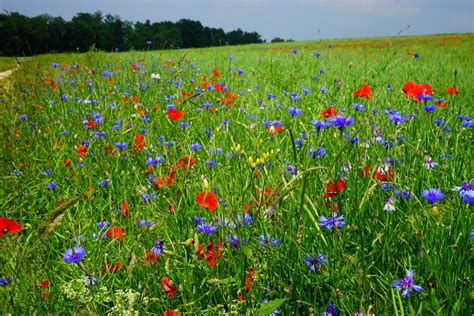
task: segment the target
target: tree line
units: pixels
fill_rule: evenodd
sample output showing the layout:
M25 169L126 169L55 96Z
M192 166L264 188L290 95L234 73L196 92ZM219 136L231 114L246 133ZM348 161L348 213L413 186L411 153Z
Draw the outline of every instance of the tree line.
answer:
M40 54L52 52L85 52L92 47L106 51L127 51L132 49L139 50L148 49L153 50L160 49L204 47L256 43L262 43L261 35L256 32L247 32L240 29L226 32L221 28L204 27L200 22L187 19L182 19L176 22L167 21L151 23L148 19L143 23L126 21L115 15L108 14L104 16L101 11L93 13L78 13L70 21L66 21L61 17L54 17L46 14L33 17L29 17L16 13L0 14L0 33L2 37L0 44L0 55L9 56L23 56Z

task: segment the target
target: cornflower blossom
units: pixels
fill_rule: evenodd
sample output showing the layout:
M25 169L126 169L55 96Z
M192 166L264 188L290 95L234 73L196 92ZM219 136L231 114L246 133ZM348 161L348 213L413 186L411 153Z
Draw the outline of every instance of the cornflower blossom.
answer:
M444 197L442 191L436 188L432 188L422 191L422 197L430 203L434 203L439 201L443 199Z
M57 186L54 180L52 181L48 184L46 185L46 189L50 190L54 190L58 187Z
M322 312L322 316L339 316L339 312L333 304L328 304L328 305L325 311Z
M332 212L334 213L331 213L330 217L327 218L323 216L320 216L319 221L320 221L319 225L328 229L333 229L342 227L344 224L344 215L342 215L338 217L336 213Z
M425 167L427 170L435 168L438 164L439 163L434 162L430 156L427 156L425 159Z
M107 227L108 225L107 221L101 221L97 223L97 225L98 229L102 229Z
M156 240L155 242L154 240L154 245L151 249L151 250L153 253L153 254L157 255L161 254L164 249L168 249L162 244L164 243L160 240Z
M13 277L11 276L7 278L6 279L5 275L2 275L1 279L0 277L0 286L6 287L7 286L11 284L13 280Z
M454 190L459 193L459 195L462 199L464 195L464 194L468 192L468 191L472 191L473 187L473 186L471 183L467 182L462 182L460 186L454 186L453 189Z
M310 271L312 272L316 272L316 266L321 267L327 263L327 260L324 253L323 254L319 254L316 258L316 256L307 257L309 256L304 256L304 261L307 267L309 267Z
M406 276L401 279L393 281L390 287L400 290L402 290L402 297L406 298L407 297L409 296L412 290L419 292L423 291L423 288L415 284L414 281L413 277L414 273L412 270L406 269L405 268L406 274Z
M194 144L190 144L189 147L191 150L198 150L202 148L202 146L198 143L192 143Z
M336 127L343 128L347 126L349 126L353 124L354 120L351 116L347 117L347 118L341 115L336 115L330 119L331 124Z
M63 260L68 263L79 263L82 259L85 254L85 249L81 246L75 246L75 247L67 249L62 255Z
M217 227L210 224L204 223L197 226L196 229L201 232L208 235L213 233L217 231Z
M270 245L274 246L279 244L280 242L280 241L272 237L268 236L265 239L264 235L260 235L259 240L259 245L264 247L267 248L269 244Z
M288 114L289 114L294 117L297 117L301 115L302 111L300 108L290 106L288 109Z
M309 157L314 158L325 155L326 153L326 151L324 147L320 147L315 151L313 151L313 147L310 147L309 151L308 152Z

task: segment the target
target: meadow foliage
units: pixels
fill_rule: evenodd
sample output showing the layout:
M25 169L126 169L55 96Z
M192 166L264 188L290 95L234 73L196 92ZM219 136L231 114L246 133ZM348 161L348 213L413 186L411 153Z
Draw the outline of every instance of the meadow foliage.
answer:
M473 69L472 49L474 41L472 34L255 45L186 50L46 55L31 59L15 74L13 95L2 105L0 256L0 311L13 314L88 313L119 315L146 314L180 315L195 314L326 315L405 315L471 315L472 309L473 215L472 161Z

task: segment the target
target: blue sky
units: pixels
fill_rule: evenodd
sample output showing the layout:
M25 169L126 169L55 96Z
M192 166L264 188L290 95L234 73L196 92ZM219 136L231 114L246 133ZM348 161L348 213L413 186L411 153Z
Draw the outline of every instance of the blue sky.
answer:
M201 21L204 26L220 27L227 31L240 28L246 31L256 31L268 40L278 36L287 39L301 40L356 37L383 36L392 36L402 31L402 35L410 35L444 33L459 33L474 32L474 0L337 0L136 0L132 1L118 0L0 0L1 9L32 16L46 13L53 16L61 16L69 21L77 12L93 12L100 10L104 14L118 15L123 19L135 22L148 19L154 22L168 20L175 21L185 18Z

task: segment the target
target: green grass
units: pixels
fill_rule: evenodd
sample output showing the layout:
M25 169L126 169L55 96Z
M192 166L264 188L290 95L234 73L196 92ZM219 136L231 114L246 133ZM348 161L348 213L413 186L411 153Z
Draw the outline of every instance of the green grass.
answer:
M472 116L474 65L472 54L474 35L455 35L302 42L151 52L66 54L38 56L24 63L15 76L13 99L2 106L1 197L2 216L21 222L22 232L0 237L0 275L12 276L12 284L0 287L0 311L11 314L88 312L120 314L135 311L141 314L159 314L171 308L185 314L269 314L277 308L285 315L321 314L331 302L344 316L357 311L401 315L471 315L472 307L473 210L452 187L472 180L472 130L458 116ZM311 120L323 121L319 114L330 105L344 116L353 116L353 124L343 129L331 126L317 132ZM408 80L432 85L433 100L425 103L406 98L401 89ZM415 270L414 282L425 290L405 298L390 283L405 276L405 268ZM218 197L217 208L211 213L194 200L199 192L212 192ZM81 244L86 252L79 264L68 264L61 258L66 249ZM321 228L319 216L329 217L336 208L338 216L344 215L344 224L338 229ZM226 91L212 91L201 86L202 82L224 85L236 97L229 106L218 101ZM152 265L143 254L154 246L154 240L162 240L166 249ZM443 200L430 205L420 193L435 186L444 192ZM304 257L324 254L328 261L313 273L305 264ZM380 165L391 169L394 175L388 183L374 179L371 174ZM195 216L217 225L217 231L209 235L196 230ZM324 198L328 182L343 179L345 186L336 196ZM164 114L169 103L185 113L183 118L175 123ZM114 225L124 228L123 240L99 237ZM364 82L372 88L371 99L355 98L353 94ZM384 112L394 108L406 121L394 125ZM166 182L173 165L175 169L174 182L168 186L154 186L157 177ZM448 104L428 113L422 108L438 99L443 99ZM171 298L160 283L167 276L177 291ZM216 266L207 264L205 253L212 239ZM196 165L181 169L177 163L184 156L194 157ZM281 121L281 132L272 134L263 124ZM81 277L89 275L97 277L97 285L86 287ZM312 159L307 151L325 147L326 154ZM239 236L239 248L233 248L225 236ZM395 211L384 211L388 197L393 196ZM155 222L149 230L139 227L140 219ZM428 156L439 165L430 170L424 167ZM290 106L303 110L297 118L287 113ZM119 270L107 273L106 265L120 262ZM86 154L80 157L77 145L88 142ZM127 201L130 218L117 208ZM147 157L160 161L147 171ZM109 227L100 230L95 223L107 220ZM459 88L459 94L448 95L448 86ZM397 190L410 193L410 199L395 195ZM95 129L85 129L85 123L96 120ZM364 104L365 111L354 110L353 103ZM370 166L367 177L359 175L365 166ZM244 225L245 212L253 218L248 225ZM144 134L141 150L135 138ZM191 150L189 144L201 144L201 150ZM127 143L126 149L117 149L116 142ZM53 191L46 188L53 180L57 187ZM151 79L151 73L160 73L161 79ZM435 120L445 120L445 126L435 125ZM46 288L39 287L42 280L49 280ZM300 100L292 101L292 93L298 93ZM213 68L220 73L212 82ZM219 241L224 244L217 259ZM95 133L103 131L106 136L96 137ZM420 54L416 59L407 52ZM112 70L108 79L103 72ZM289 164L297 171L289 173ZM108 178L108 186L99 184ZM197 254L203 246L203 257Z

